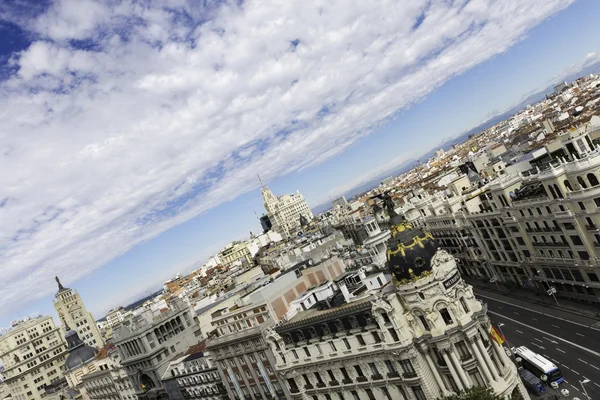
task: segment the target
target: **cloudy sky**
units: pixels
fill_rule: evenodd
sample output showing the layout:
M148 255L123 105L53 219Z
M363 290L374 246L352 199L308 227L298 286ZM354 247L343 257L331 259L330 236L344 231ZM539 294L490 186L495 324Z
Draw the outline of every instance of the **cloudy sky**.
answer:
M594 0L470 0L286 1L76 0L38 1L13 0L0 3L0 298L0 326L7 326L10 320L34 312L53 314L51 298L56 290L53 276L60 275L64 284L78 289L97 318L110 308L135 298L179 271L184 271L229 241L260 230L255 214L262 212L257 173L279 194L299 189L313 206L359 183L366 176L418 155L518 102L527 92L544 87L563 73L597 58L599 29L596 19L600 5Z

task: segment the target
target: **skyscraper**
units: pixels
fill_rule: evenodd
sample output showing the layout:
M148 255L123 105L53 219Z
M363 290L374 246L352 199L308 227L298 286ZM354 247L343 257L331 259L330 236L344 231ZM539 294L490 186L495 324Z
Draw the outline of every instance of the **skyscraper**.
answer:
M305 200L298 190L295 194L288 194L277 197L271 191L268 187L261 182L261 192L265 208L273 229L285 238L291 236L295 230L299 228L301 224L301 216L308 221L313 220L313 215Z
M67 325L77 332L80 338L89 346L98 348L103 346L103 340L93 317L91 313L86 308L79 294L72 289L63 287L58 277L55 277L59 289L55 296L54 305L56 311L62 323Z

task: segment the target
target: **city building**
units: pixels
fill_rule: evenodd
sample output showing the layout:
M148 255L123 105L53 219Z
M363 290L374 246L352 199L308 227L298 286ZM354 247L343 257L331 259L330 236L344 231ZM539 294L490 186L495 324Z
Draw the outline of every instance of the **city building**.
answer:
M400 399L421 400L435 399L475 386L489 387L498 395L507 397L516 392L530 399L520 380L515 366L496 342L490 339L490 325L485 306L475 299L471 287L462 280L453 257L438 248L430 234L414 228L395 216L387 253L387 266L393 277L393 283L375 279L365 283L368 277L360 273L349 273L308 296L300 297L301 306L292 317L265 332L267 341L275 357L275 370L285 379L292 398L386 400Z
M81 339L88 345L97 348L103 347L104 343L103 339L92 315L86 308L79 294L73 289L63 287L58 277L55 277L59 289L54 298L54 307L66 331L66 325L72 327L78 334Z
M109 311L106 315L106 320L111 327L114 327L119 325L123 322L125 313L125 311L122 306Z
M80 339L78 334L75 330L71 329L66 325L67 331L65 336L68 346L68 355L65 361L65 377L70 388L77 389L81 382L81 377L86 374L95 371L96 367L94 362L99 350L86 344Z
M307 221L313 220L313 214L300 192L298 191L294 194L287 194L277 197L273 194L269 188L261 183L261 192L263 199L265 209L272 225L272 229L280 234L283 238L288 238L298 231L301 226L301 217Z
M8 388L13 399L18 400L42 399L45 395L45 387L62 379L67 346L59 328L55 326L53 319L49 316L41 316L15 322L10 330L0 337L0 359L4 367L4 383Z
M117 349L112 345L108 345L100 351L95 360L96 370L81 376L81 394L91 400L136 400L135 390L124 368L121 367L119 353Z
M162 380L170 400L196 399L199 400L228 400L229 397L217 369L211 359L204 353L205 343L201 342L193 346L181 357L171 362L163 376Z
M161 379L169 364L170 359L178 354L185 352L189 347L197 342L195 334L196 329L190 308L182 301L178 299L171 302L167 309L155 311L147 309L132 319L131 324L119 328L113 335L114 345L118 348L121 365L126 372L135 391L137 398L142 400L151 399L168 399L165 389L162 384Z
M249 399L289 399L290 394L283 381L274 372L274 356L264 340L264 331L286 317L294 299L311 288L320 286L340 276L346 269L344 261L336 257L332 257L318 262L308 261L281 275L271 283L258 289L239 299L238 303L233 307L222 309L212 314L212 324L215 328L213 336L207 342L207 350L213 358L230 398Z

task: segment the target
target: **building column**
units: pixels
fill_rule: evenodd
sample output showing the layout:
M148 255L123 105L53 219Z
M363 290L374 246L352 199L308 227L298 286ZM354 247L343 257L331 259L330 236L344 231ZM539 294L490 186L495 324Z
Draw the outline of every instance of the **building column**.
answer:
M445 362L449 369L451 375L457 386L459 391L461 391L465 390L465 388L458 376L456 371L448 356L447 351L443 350L442 351L442 355Z
M498 369L499 375L503 374L502 368L506 366L505 359L504 361L503 354L505 355L504 350L501 351L500 348L501 346L497 344L492 340L491 346L496 357L498 361L499 366L497 367Z
M485 359L485 354L482 355L478 346L477 339L472 337L469 341L471 346L471 350L475 355L480 366L488 382L490 383L495 380L495 378L488 365Z
M449 352L451 360L454 362L454 365L458 374L461 378L462 379L464 384L467 389L471 387L471 383L464 370L454 351L450 350Z
M424 356L428 365L432 372L437 383L441 390L443 395L445 396L449 393L442 379L436 366L431 358L429 351L430 350L425 350L424 352Z
M481 338L477 337L475 342L477 347L479 348L482 354L483 358L487 361L490 371L494 377L500 377L501 375L501 371L496 372L497 370L495 365L487 351L481 340ZM490 339L491 341L491 346L493 350L492 349L493 352L495 347L495 343L494 341ZM501 359L499 354L496 354L497 358ZM496 351L498 351L497 348Z

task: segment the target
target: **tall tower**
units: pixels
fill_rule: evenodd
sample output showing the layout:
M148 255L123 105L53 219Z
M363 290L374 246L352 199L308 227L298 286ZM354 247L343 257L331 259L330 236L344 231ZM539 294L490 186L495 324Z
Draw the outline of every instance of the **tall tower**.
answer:
M55 277L59 289L55 296L54 302L54 306L59 318L63 323L66 331L68 325L78 333L79 337L84 341L86 345L97 348L101 347L105 344L99 331L92 314L88 312L79 294L72 289L63 287L58 277Z

